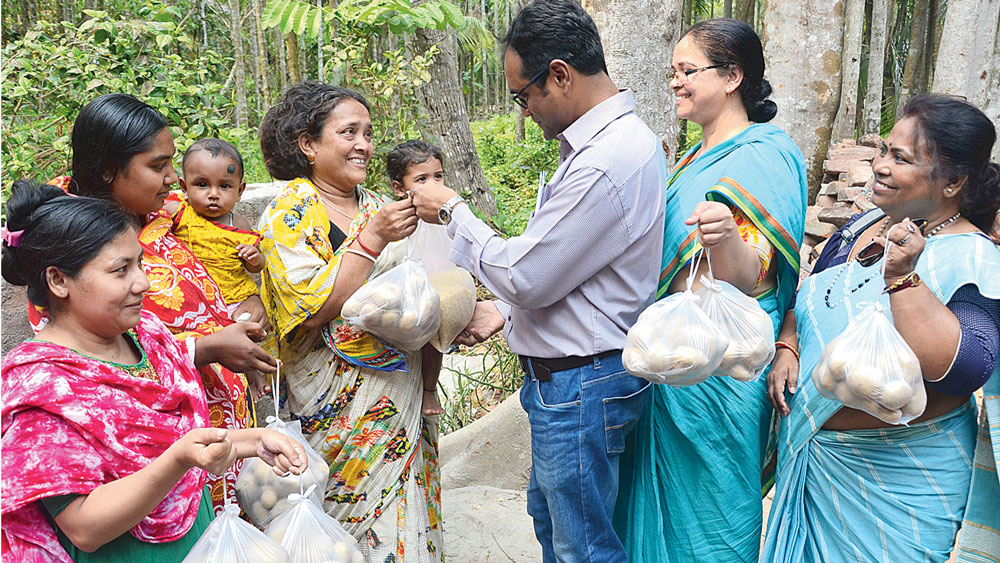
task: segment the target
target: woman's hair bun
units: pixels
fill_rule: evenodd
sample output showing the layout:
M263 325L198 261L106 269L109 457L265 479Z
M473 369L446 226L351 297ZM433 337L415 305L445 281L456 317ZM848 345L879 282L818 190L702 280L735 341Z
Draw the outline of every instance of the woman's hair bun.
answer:
M768 80L763 78L755 100L750 105L747 109L748 119L754 122L761 123L767 122L774 118L778 109L776 103L768 98L772 93L772 88Z

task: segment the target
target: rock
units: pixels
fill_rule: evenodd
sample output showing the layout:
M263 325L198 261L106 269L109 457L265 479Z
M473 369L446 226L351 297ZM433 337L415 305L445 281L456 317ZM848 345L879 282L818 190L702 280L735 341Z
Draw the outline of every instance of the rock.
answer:
M829 151L828 158L832 161L846 161L850 160L871 162L878 153L878 149L865 146L851 146L853 147L834 148Z
M513 561L519 563L532 563L541 562L541 548L534 536L532 519L526 512L526 493L522 491L505 490L483 485L442 491L442 510L444 517L444 551L446 560L456 562L507 563Z
M2 306L0 306L2 321L0 333L2 333L2 354L6 354L11 349L22 342L34 336L33 332L27 317L27 302L26 288L11 285L5 279L0 284L0 294L2 294Z
M865 212L872 209L877 206L873 203L868 195L863 195L859 197L853 202L852 207L855 213Z
M835 206L838 202L838 196L823 194L825 195L818 195L816 199L816 206L824 208L827 207L831 207Z
M851 159L846 159L844 160L825 160L823 164L823 168L826 174L833 176L849 172L851 168L859 164L857 160Z
M847 186L847 187L842 188L838 191L836 200L839 202L852 202L859 198L864 192L864 188L862 187Z
M836 196L838 192L842 187L846 187L848 185L846 183L838 181L833 181L826 183L822 184L819 193L821 195L831 195Z
M880 149L882 142L882 138L877 134L873 133L869 133L862 136L857 140L857 144L861 146L870 147Z
M531 469L531 447L530 430L526 414L520 404L518 394L513 394L481 419L440 439L439 458L443 489L456 489L474 485L484 485L515 490L526 490Z
M847 183L852 186L865 186L867 182L873 178L874 174L871 166L866 164L867 165L857 165L851 167L847 174Z
M807 220L805 223L805 234L823 238L829 237L836 231L836 227L829 223L816 220Z
M832 232L844 226L854 213L850 207L823 208L819 211L818 220L826 224L832 225L837 228L830 231ZM808 221L807 226L808 229Z
M278 181L270 183L248 184L236 207L236 212L244 216L250 221L251 225L256 226L258 219L267 205L277 196L287 183L283 181Z

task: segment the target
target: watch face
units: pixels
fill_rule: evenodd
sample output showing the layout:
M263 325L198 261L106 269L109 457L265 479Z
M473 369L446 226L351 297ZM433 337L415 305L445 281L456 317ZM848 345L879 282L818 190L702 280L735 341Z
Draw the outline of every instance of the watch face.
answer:
M442 224L447 224L450 220L450 215L449 211L445 208L441 208L438 212L438 218Z

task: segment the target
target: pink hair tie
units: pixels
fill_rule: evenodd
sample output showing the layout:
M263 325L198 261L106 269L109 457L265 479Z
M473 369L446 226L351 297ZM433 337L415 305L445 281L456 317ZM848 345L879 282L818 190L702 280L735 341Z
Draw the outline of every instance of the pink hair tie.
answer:
M24 232L23 230L11 231L8 230L6 224L0 227L0 240L6 243L8 247L15 247L19 246L21 238Z

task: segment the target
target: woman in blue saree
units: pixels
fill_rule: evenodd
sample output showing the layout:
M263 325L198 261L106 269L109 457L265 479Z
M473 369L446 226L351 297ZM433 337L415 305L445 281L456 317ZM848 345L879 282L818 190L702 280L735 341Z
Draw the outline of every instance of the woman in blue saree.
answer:
M857 235L834 234L797 294L794 310L781 334L788 339L798 338L799 370L786 355L775 361L768 379L769 398L784 416L779 426L777 484L761 560L780 562L845 561L946 561L953 550L957 530L962 527L958 561L1000 561L1000 483L997 476L997 448L1000 443L1000 378L997 357L1000 346L1000 253L988 237L1000 204L1000 166L988 160L997 133L988 118L975 107L951 97L926 95L911 100L873 163L875 221L859 217L844 227ZM918 357L927 393L925 413L905 426L894 426L819 395L812 374L827 343L843 333L860 306L876 301L886 307L897 330ZM891 240L888 255L875 263L855 258L874 240L877 251ZM977 439L975 390L985 385L985 409ZM923 234L910 218L926 219ZM799 387L794 394L785 396L785 387Z
M683 272L701 246L709 247L713 273L756 299L778 327L796 289L807 192L803 157L791 138L778 127L766 123L776 114L776 105L767 99L772 89L763 77L764 63L760 40L750 27L736 20L714 19L692 26L674 49L671 85L677 96L677 115L702 125L703 141L688 152L670 172L666 197L666 216L661 278L657 298L685 289ZM621 465L621 485L614 523L632 562L757 561L762 519L761 481L772 411L767 402L763 380L743 383L727 377L712 377L699 385L677 388L657 384Z

